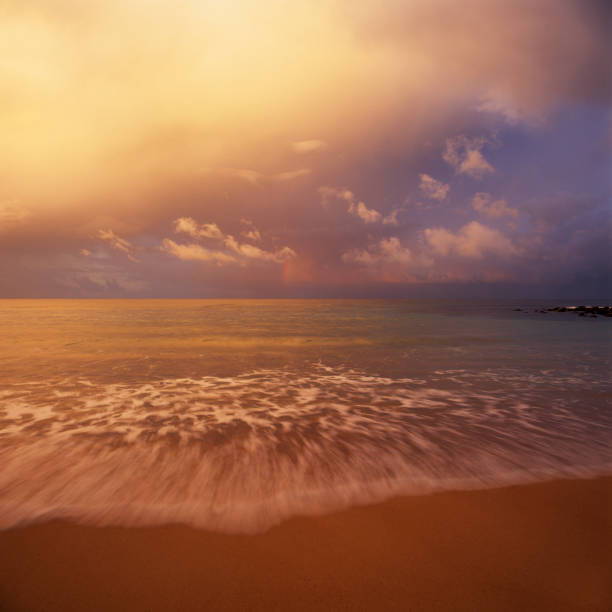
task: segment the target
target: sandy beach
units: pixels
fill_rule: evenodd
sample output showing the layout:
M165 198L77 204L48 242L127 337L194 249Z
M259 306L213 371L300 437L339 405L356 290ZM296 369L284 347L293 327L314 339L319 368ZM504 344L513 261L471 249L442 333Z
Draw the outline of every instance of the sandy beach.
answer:
M357 508L325 516L294 518L257 536L225 535L174 525L148 528L91 527L59 522L17 528L0 533L0 599L2 611L137 610L563 610L603 611L612 608L612 477L592 480L571 480L482 491L455 492L400 498L373 506Z

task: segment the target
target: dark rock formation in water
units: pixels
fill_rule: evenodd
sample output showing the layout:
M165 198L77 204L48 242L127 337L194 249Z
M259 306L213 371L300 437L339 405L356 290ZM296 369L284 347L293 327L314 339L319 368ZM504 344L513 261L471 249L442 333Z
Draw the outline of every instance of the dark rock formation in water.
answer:
M612 317L612 306L589 306L582 305L578 306L558 306L551 308L537 308L531 309L513 308L513 312L521 312L525 314L534 313L544 314L553 313L572 313L581 317L598 318L599 316L606 317Z
M612 317L612 306L586 306L582 305L580 306L559 306L537 311L542 313L549 312L571 312L579 315L580 316L586 316L597 317L597 315L608 317Z

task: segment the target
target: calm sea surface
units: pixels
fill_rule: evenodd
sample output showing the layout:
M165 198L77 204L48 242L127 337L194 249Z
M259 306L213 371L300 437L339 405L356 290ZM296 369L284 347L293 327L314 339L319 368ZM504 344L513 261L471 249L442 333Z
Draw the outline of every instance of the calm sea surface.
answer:
M426 302L389 300L0 300L0 528L53 517L70 517L87 523L137 525L177 522L226 531L250 532L264 529L288 516L329 511L398 495L612 473L612 319L533 313L535 305L522 302Z

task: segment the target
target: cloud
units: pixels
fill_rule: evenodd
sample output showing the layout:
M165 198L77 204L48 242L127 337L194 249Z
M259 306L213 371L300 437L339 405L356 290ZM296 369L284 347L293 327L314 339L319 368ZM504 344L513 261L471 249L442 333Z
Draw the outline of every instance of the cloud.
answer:
M348 209L348 212L362 219L366 224L375 223L379 222L381 219L381 214L377 211L373 209L369 209L362 201L356 202L351 202Z
M243 263L247 260L257 260L276 263L282 263L287 260L296 257L295 251L287 246L281 248L274 251L267 251L252 244L240 243L231 234L224 234L215 223L200 224L190 217L182 217L174 221L175 233L186 233L193 238L206 238L218 240L222 243L226 250L210 249L197 244L179 244L167 238L163 240L161 250L183 260L191 260L215 263L219 265L238 263ZM241 222L253 226L245 233L250 240L261 240L261 235L248 219L241 219Z
M403 209L395 209L390 213L384 217L382 221L383 225L392 225L397 226L399 223L397 216L402 210Z
M225 167L223 168L203 168L202 172L214 174L225 177L242 180L254 185L261 185L267 183L274 182L281 183L291 181L301 177L306 176L312 173L311 168L300 168L292 170L269 174L266 174L250 169Z
M301 168L295 170L278 173L270 176L270 180L277 182L285 182L293 180L297 178L311 174L311 169L307 168Z
M611 17L610 3L605 0L539 0L535 3L527 0L469 0L459 3L448 0L390 0L384 3L374 0L361 0L357 8L352 4L344 9L344 16L353 26L359 39L385 50L397 61L401 58L416 71L420 69L418 82L421 87L433 83L443 96L480 96L484 91L498 109L505 107L510 117L536 115L567 102L605 103L610 101L609 32ZM410 90L411 83L406 78L405 90Z
M224 168L205 168L201 171L205 173L216 174L220 176L242 180L255 185L260 183L264 179L264 175L257 171L251 169L235 168L228 167Z
M99 238L109 243L112 248L125 253L129 260L135 263L139 263L139 260L134 255L134 246L128 241L118 236L110 229L100 229L97 234Z
M240 233L242 236L252 241L257 242L261 241L261 235L260 231L256 228L251 220L245 218L241 218L240 223L247 226L247 229Z
M194 238L210 238L223 239L223 234L219 228L215 223L203 224L199 225L193 218L187 217L182 217L175 220L175 232L178 233L183 232Z
M475 221L472 221L458 230L455 234L443 228L431 228L425 229L424 234L426 241L436 254L444 256L454 253L464 257L475 259L481 259L485 253L490 253L503 256L517 255L519 251L508 238L495 229L489 228Z
M260 232L256 228L252 228L243 232L242 233L241 235L250 240L257 242L257 241L261 241L261 236Z
M402 266L424 268L429 267L433 262L430 258L421 253L416 253L408 247L402 245L400 239L394 236L382 239L368 249L355 249L347 251L342 254L342 260L346 263L354 263L365 266L377 266L381 264L396 264Z
M397 224L397 210L385 217L378 211L372 208L368 208L366 204L362 201L358 201L353 192L345 188L341 189L325 186L321 186L318 191L321 196L321 202L324 206L335 200L340 200L348 203L347 212L359 218L366 224L370 224L382 222L384 224Z
M328 146L326 142L322 140L316 139L311 139L309 140L297 141L292 143L292 148L295 153L300 154L306 154L319 151L325 150Z
M512 126L522 123L532 126L538 126L543 120L541 113L535 111L527 112L519 108L515 102L511 100L508 96L498 91L491 91L481 97L476 106L476 110L496 116L501 117L504 122Z
M84 248L79 250L80 254L86 257L88 257L92 254L90 250Z
M228 245L239 254L249 259L254 259L278 263L282 263L289 259L296 257L296 254L294 250L286 246L274 252L266 251L256 246L248 244L239 244L233 241Z
M69 252L85 267L98 261L148 281L156 295L228 295L248 287L252 296L279 295L287 288L274 259L285 244L298 253L294 268L307 265L312 283L341 296L348 283L366 283L364 269L342 264L341 255L355 249L390 269L380 238L395 235L413 256L436 255L436 272L476 279L491 262L512 277L573 284L579 296L609 272L609 244L598 238L609 225L609 22L609 0L393 0L273 1L235 0L227 11L217 2L170 3L145 1L5 0L0 21L0 100L2 199L17 197L31 212L30 218L19 203L0 204L0 294L54 294L46 274L28 275L29 257L54 259ZM500 231L522 254L514 259L461 257L460 229L472 220ZM184 249L192 245L236 259L233 264L190 264L156 249L165 237ZM445 228L455 239L449 257L438 256L422 232ZM142 264L130 264L121 248L97 237L99 228L112 228ZM607 198L586 218L583 200L563 203L554 194L584 192L584 197ZM431 182L429 195L419 187L420 171L450 189L445 195ZM401 217L397 209L409 192L414 198ZM471 202L476 191L492 193L488 201ZM503 152L494 148L493 133L503 136ZM243 215L257 221L257 228L239 224ZM227 232L234 236L239 252L226 244ZM349 188L316 193L318 185ZM171 224L178 216L184 219L179 234ZM202 284L198 268L206 266L207 282ZM83 246L93 253L89 258L78 253Z
M493 167L483 156L481 151L487 141L483 138L471 138L461 135L454 138L446 139L445 150L443 154L443 159L452 166L457 174L466 174L471 177L477 179L481 179L488 173L492 173L495 171Z
M472 199L472 207L477 211L494 218L499 218L504 216L508 216L513 218L517 218L519 214L519 210L508 206L505 199L500 199L492 202L490 194L482 192L477 192Z
M215 263L221 265L223 264L236 263L236 258L231 255L221 251L208 249L196 244L178 244L172 240L167 238L163 240L161 250L176 257L181 260L186 261L198 261Z
M0 202L0 231L4 227L17 225L22 223L31 216L31 212L20 204L18 200L6 200Z
M439 181L426 174L420 174L420 182L419 187L425 196L431 199L442 201L446 198L450 190L450 186Z
M396 237L391 237L386 239L382 239L379 244L379 251L384 260L396 263L405 264L410 264L414 262L414 257L410 249L402 246L399 239Z
M345 188L343 189L339 189L327 186L322 186L317 190L321 196L321 202L323 205L327 205L331 202L337 199L343 200L349 203L349 204L353 202L355 198L354 194L349 190Z

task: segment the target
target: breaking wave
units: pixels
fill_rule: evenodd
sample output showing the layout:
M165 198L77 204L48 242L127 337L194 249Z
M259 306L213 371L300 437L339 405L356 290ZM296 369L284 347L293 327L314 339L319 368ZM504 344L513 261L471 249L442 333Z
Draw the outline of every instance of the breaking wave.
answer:
M602 408L585 409L577 394L558 392L583 386L585 381L544 372L532 377L513 370L477 372L445 369L425 379L384 377L350 369L316 364L303 372L280 369L258 370L231 377L176 378L137 384L98 384L82 378L29 382L6 386L0 394L0 528L59 517L95 524L145 525L178 522L220 531L259 532L292 515L323 513L356 504L371 503L396 495L504 485L567 476L591 476L612 471L612 416Z

